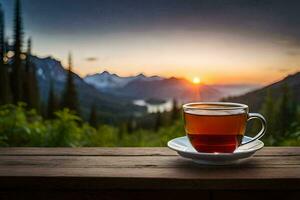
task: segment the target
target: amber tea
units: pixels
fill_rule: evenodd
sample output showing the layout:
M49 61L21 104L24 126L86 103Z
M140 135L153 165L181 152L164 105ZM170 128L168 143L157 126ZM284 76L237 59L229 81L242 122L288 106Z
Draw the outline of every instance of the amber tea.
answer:
M184 105L184 110L185 130L188 137L192 145L198 152L217 153L232 153L242 144L242 140L245 132L247 121L252 118L258 118L262 121L263 127L261 131L257 137L261 137L265 130L265 122L262 116L258 114L248 114L248 107L242 104L226 103L193 103Z
M185 113L186 129L187 134L192 144L197 151L204 152L232 152L240 145L245 131L245 127L247 119L247 115L245 113L241 114L227 115L201 115L195 114Z

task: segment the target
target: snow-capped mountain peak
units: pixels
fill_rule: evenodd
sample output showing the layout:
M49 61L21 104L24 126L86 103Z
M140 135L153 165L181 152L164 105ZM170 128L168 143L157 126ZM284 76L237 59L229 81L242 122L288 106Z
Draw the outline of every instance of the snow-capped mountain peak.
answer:
M61 62L50 57L43 58L35 57L37 56L32 56L31 59L31 61L35 64L37 72L38 77L41 78L45 80L50 79L54 79L57 81L63 82L65 79L66 74L64 69L62 66Z
M163 78L156 76L148 77L141 73L136 76L132 76L122 77L116 74L113 74L107 71L103 71L102 73L99 73L91 75L86 76L84 79L85 82L92 85L98 89L101 90L113 89L120 88L124 87L124 86L133 81L139 80L143 81L162 80Z

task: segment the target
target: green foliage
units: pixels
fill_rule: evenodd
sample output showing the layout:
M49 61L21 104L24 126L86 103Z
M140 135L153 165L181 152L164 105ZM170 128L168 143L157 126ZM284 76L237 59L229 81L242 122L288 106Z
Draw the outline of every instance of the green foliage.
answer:
M294 133L290 136L284 140L279 143L279 146L300 146L300 130L299 126L300 127L298 124L298 129L297 132Z
M300 127L299 118L300 120L299 113L299 109L297 103L294 99L293 95L289 89L288 85L283 85L282 90L281 97L277 99L273 99L271 91L269 91L263 104L260 112L265 116L267 121L267 125L268 125L266 134L263 139L267 145L276 145L274 146L283 145L291 145L295 146L296 145L300 146L300 140L299 133Z
M12 105L0 106L0 146L10 147L15 146L33 146L56 147L67 147L90 146L106 146L110 147L121 146L165 146L168 140L175 137L184 135L183 125L181 121L176 121L172 126L162 127L156 132L149 130L138 129L133 132L128 132L125 125L118 127L114 127L107 125L101 125L96 129L88 124L83 122L75 113L67 109L55 112L55 118L50 120L44 120L33 110L27 110L25 104L19 104L18 106Z
M46 129L45 125L42 121L42 118L36 114L34 110L27 111L24 104L19 104L18 106L10 105L0 106L0 145L3 146L43 146L43 142L42 137Z

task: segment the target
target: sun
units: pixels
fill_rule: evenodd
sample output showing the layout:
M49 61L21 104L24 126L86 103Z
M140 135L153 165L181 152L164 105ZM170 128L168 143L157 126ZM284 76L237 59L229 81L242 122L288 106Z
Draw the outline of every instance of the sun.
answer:
M196 85L201 83L201 79L198 77L194 77L192 81L195 85L196 83Z

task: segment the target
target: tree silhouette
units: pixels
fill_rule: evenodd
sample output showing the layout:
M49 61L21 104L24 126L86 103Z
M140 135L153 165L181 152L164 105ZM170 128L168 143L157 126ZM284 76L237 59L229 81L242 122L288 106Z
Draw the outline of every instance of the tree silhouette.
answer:
M36 75L36 71L34 63L31 60L31 51L32 45L31 38L28 39L28 44L26 57L25 70L23 74L23 101L27 104L29 108L33 108L37 110L38 111L40 110L40 106L39 89Z
M174 98L172 102L171 118L171 120L172 122L177 120L179 117L180 111L177 106L177 102L175 98Z
M161 112L160 111L156 113L155 118L154 130L156 131L160 130L159 129L162 125L162 119Z
M50 119L55 117L54 113L59 110L59 102L57 96L55 94L53 82L51 79L50 84L48 99L47 112L47 117L50 118Z
M276 125L276 118L278 114L278 110L275 102L274 101L271 90L268 90L267 93L266 98L265 98L260 111L265 117L268 123L268 129L267 127L266 137L270 138L271 139L275 139L277 136L278 138L277 131L278 131Z
M126 122L126 127L127 133L131 133L134 132L137 126L136 122L133 116L130 116Z
M93 104L93 106L91 108L89 120L89 124L94 127L97 127L98 124L97 113L95 104Z
M0 3L0 63L3 64L4 64L5 48L5 33L4 16L4 12L2 8L2 6Z
M121 122L118 126L118 138L121 142L124 136L127 132L127 126L126 122Z
M11 103L11 97L10 84L9 79L8 68L4 60L6 52L5 47L5 39L4 12L3 12L1 4L0 5L0 104L4 104Z
M69 56L69 60L68 58L69 63L67 75L67 78L64 91L63 90L62 106L63 108L67 108L73 111L77 114L80 115L79 104L78 99L77 92L74 80L74 75L72 71L72 57L70 52Z
M21 52L23 37L22 22L21 11L21 7L20 0L15 0L15 8L14 29L14 46L13 44L14 52L14 56L12 65L11 82L12 89L13 95L13 99L14 103L17 103L22 100L23 91L22 90L22 83L23 85L22 76L22 65Z
M32 43L30 37L28 43L29 46L27 55L27 59L26 63L28 63L29 67L29 71L30 87L31 91L30 102L30 106L38 111L40 110L41 106L40 102L40 98L39 87L37 78L36 73L36 67L34 63L32 62L31 47Z
M278 130L280 135L282 136L286 136L290 127L292 121L293 122L295 120L296 112L296 110L294 110L294 104L293 106L294 101L293 100L293 96L289 87L286 83L282 88L282 96L280 100L279 99L278 110L278 120L277 118L276 123L278 126Z
M29 59L31 48L31 43L32 42L28 41L28 45L26 58L25 71L23 73L23 97L22 95L23 103L24 101L27 105L27 106L31 107L30 104L31 87L30 82L30 63Z

